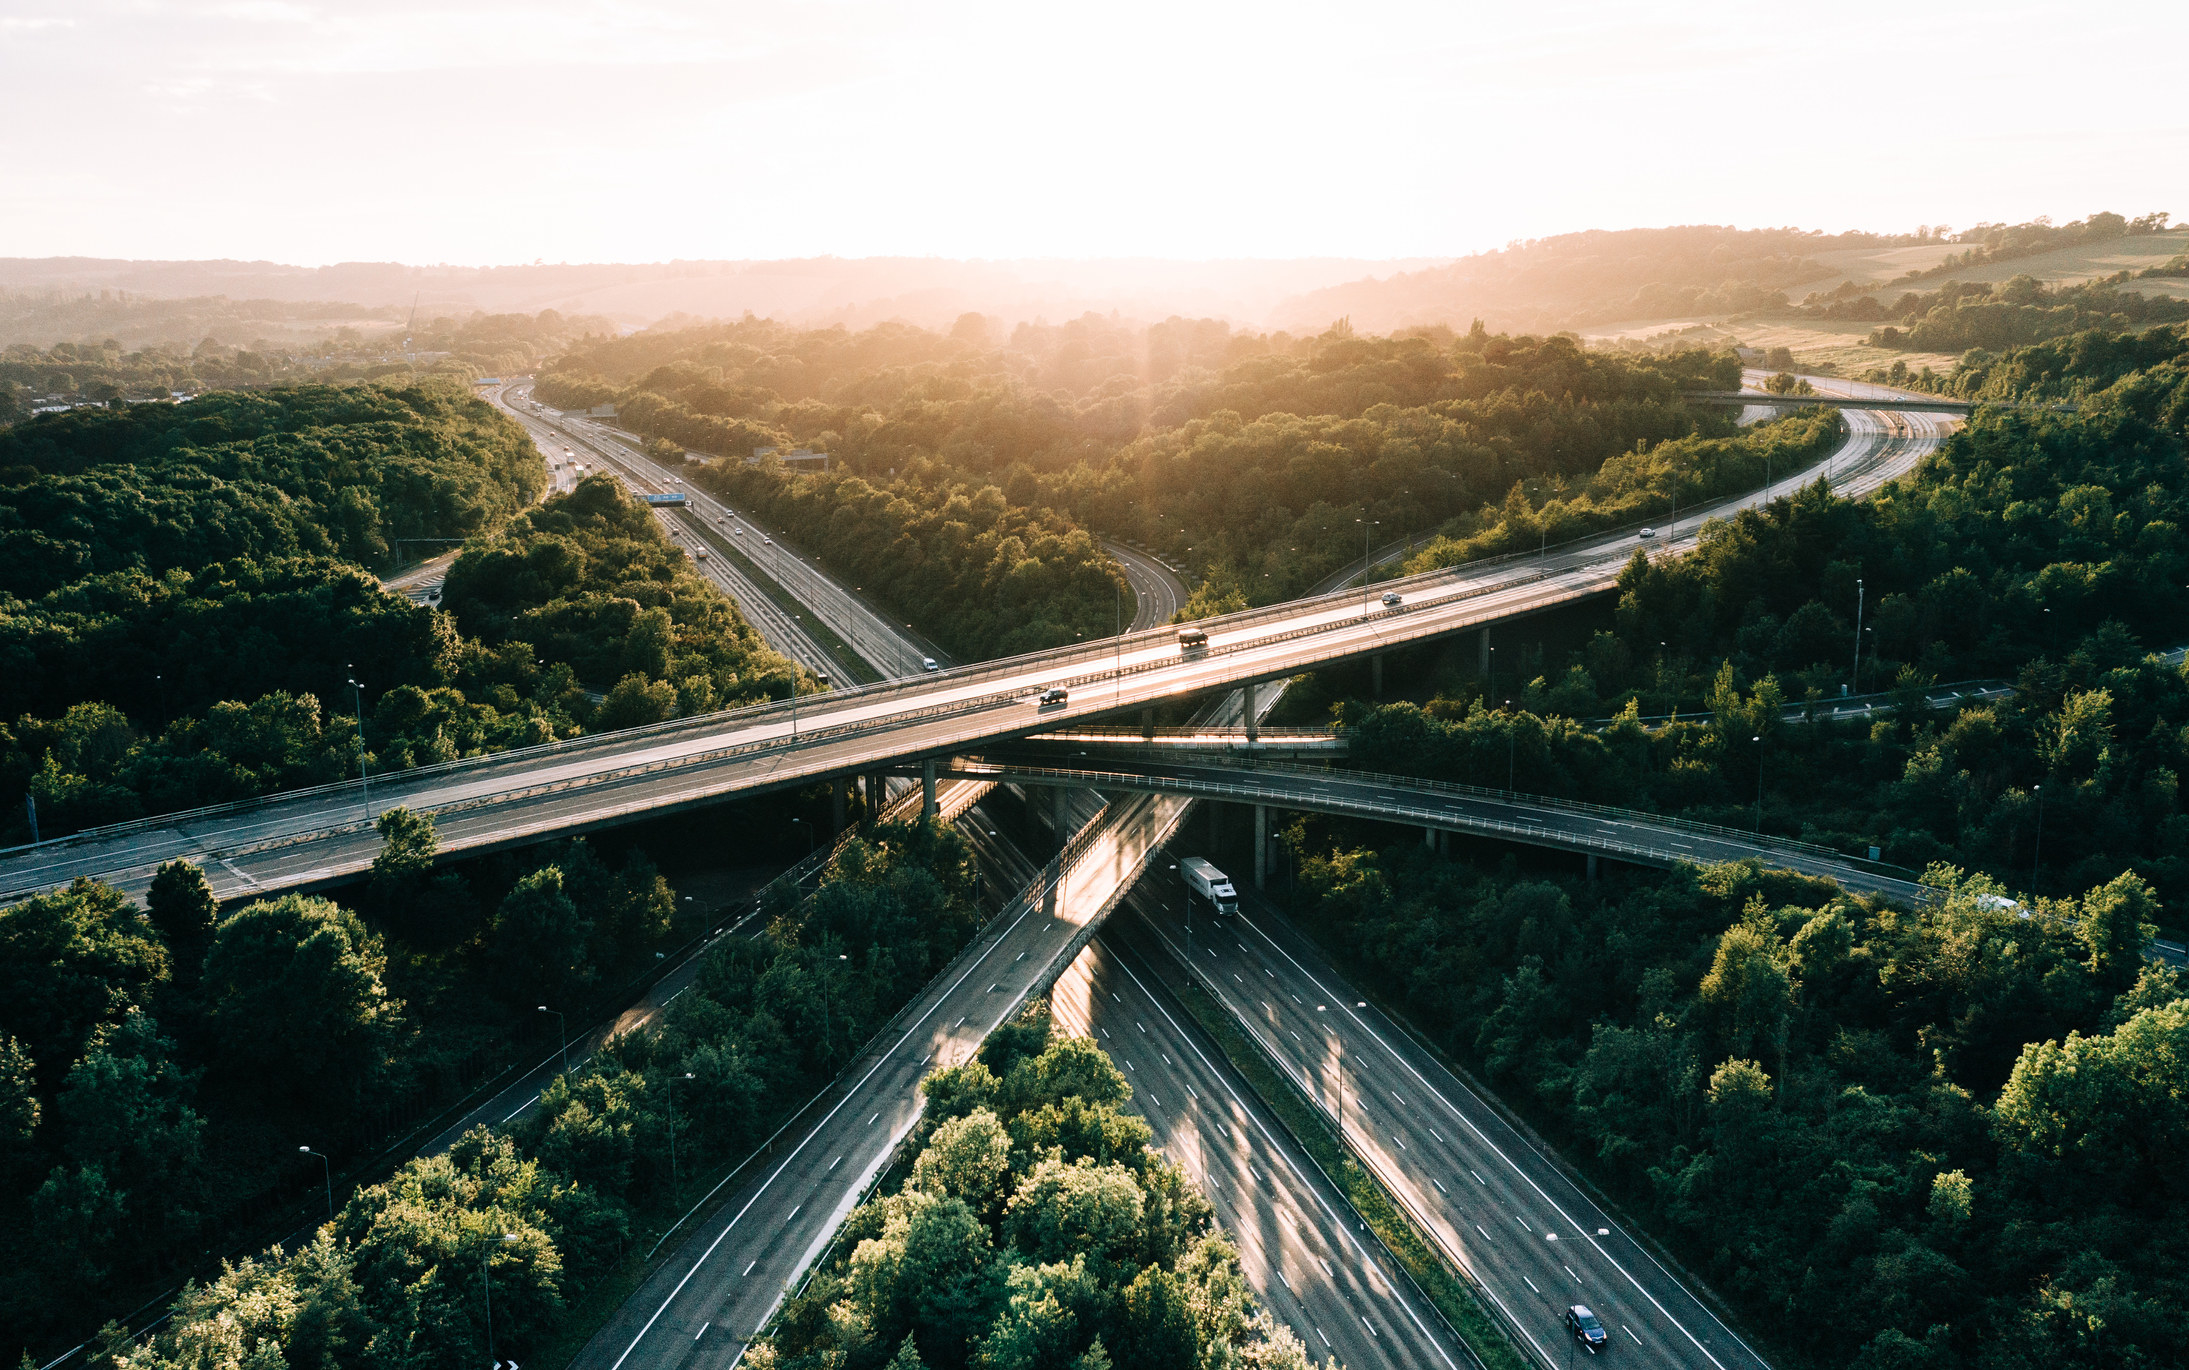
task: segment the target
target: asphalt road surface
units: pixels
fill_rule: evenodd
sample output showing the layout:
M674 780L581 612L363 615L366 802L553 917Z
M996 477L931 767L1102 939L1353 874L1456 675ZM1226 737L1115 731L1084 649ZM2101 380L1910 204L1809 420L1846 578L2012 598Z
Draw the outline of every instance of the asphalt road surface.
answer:
M1168 623L1184 606L1189 594L1183 579L1153 556L1105 538L1101 545L1122 568L1135 597L1133 615L1126 627L1127 631L1145 631Z
M1570 1350L1559 1320L1566 1306L1585 1303L1606 1323L1625 1363L1681 1370L1762 1370L1766 1363L1649 1250L1629 1236L1555 1160L1400 1028L1371 1007L1267 902L1244 890L1241 914L1219 921L1204 900L1193 911L1190 951L1196 972L1272 1059L1342 1126L1353 1148L1408 1207L1450 1259L1486 1291L1515 1335L1545 1366L1563 1364ZM1105 933L1114 941L1158 940L1176 964L1188 956L1186 887L1160 862L1143 883L1140 921Z

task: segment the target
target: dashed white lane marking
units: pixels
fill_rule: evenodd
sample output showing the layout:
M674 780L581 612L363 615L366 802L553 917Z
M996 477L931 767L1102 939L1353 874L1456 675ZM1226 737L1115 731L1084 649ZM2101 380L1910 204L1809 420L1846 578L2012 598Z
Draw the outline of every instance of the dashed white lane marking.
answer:
M831 1162L831 1164L828 1168L828 1172L832 1173L835 1168L839 1165L842 1159L841 1154Z
M1533 1285L1532 1281L1523 1275L1524 1282L1527 1283L1531 1290L1540 1296L1541 1292L1539 1288Z
M1638 1336L1633 1332L1631 1328L1622 1324L1622 1330L1626 1332L1638 1347L1642 1344Z

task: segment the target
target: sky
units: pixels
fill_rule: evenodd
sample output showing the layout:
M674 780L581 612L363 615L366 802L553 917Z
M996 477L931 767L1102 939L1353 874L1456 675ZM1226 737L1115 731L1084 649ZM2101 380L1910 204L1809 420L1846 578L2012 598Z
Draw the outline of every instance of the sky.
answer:
M681 0L222 0L0 0L0 127L13 134L0 192L0 255L486 264L853 256L993 258L1448 257L1571 230L1698 223L1880 230L2189 208L2189 106L2180 99L2189 3L1938 1L1812 6L1714 0L1491 3L1009 3Z

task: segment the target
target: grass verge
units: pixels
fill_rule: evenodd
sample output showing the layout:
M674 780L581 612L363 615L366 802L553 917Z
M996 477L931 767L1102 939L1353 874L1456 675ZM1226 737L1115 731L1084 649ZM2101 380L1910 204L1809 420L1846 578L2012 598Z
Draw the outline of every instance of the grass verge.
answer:
M1197 984L1170 986L1232 1064L1295 1139L1344 1192L1350 1203L1474 1352L1492 1370L1531 1370L1532 1363L1507 1339L1501 1326L1484 1310L1464 1276L1449 1265L1392 1194L1341 1142L1322 1115L1241 1031L1230 1013Z

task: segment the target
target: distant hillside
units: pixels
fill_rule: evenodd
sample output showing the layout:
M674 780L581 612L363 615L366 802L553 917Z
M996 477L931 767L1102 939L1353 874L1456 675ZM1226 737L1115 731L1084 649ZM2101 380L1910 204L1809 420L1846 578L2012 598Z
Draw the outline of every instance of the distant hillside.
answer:
M1260 325L1281 301L1338 283L1436 265L1438 258L1181 261L1151 259L980 261L898 258L590 264L477 267L355 263L309 268L267 262L0 258L0 291L97 296L102 291L172 299L215 296L266 302L355 301L362 310L447 314L557 312L608 316L627 326L642 326L673 315L734 319L748 313L806 327L840 323L855 329L893 321L946 328L962 313L977 312L1006 321L1061 320L1092 312L1152 320L1178 315Z
M1441 323L1462 330L1478 317L1492 329L1539 332L1782 311L1816 293L1841 295L1912 279L2002 280L2027 270L2042 280L2075 281L2160 263L2181 249L2163 211L2132 219L2106 212L2057 226L2045 219L2018 225L1981 224L1958 232L1926 227L1910 234L1828 233L1787 228L1746 230L1706 225L1577 233L1520 243L1433 268L1309 292L1280 306L1268 320L1270 326L1312 332L1343 316L1363 334Z
M1721 226L1701 225L1568 234L1520 243L1438 267L1313 291L1283 304L1270 320L1273 326L1309 332L1346 316L1357 332L1379 334L1411 326L1445 324L1462 330L1478 317L1493 331L1541 332L1630 319L1664 319L1765 308L1778 293L1826 274L1820 254L1915 245L1929 240L1924 235L1827 234L1790 228L1745 230Z

